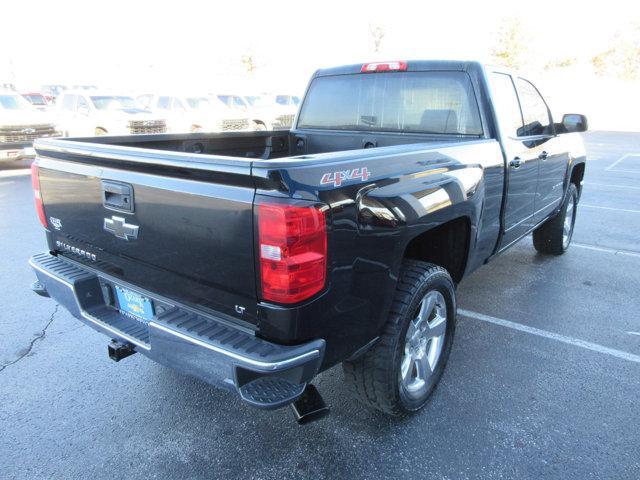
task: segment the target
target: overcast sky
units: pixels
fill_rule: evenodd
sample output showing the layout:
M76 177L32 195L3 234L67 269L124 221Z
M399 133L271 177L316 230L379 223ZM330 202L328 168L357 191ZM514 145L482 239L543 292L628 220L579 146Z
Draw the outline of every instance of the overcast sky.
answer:
M552 1L522 2L485 1L481 2L441 1L355 1L341 0L258 2L239 0L217 2L173 1L38 1L3 2L2 51L0 55L0 83L13 74L18 83L37 85L44 83L96 83L103 86L201 86L216 84L225 89L236 88L242 69L240 57L251 52L257 63L257 80L269 88L279 84L288 89L301 90L310 74L318 67L375 60L369 25L381 25L385 30L380 57L391 59L444 58L487 59L501 21L506 16L521 17L534 54L552 58L572 57L587 58L605 49L614 35L640 16L640 2L609 0L605 2Z

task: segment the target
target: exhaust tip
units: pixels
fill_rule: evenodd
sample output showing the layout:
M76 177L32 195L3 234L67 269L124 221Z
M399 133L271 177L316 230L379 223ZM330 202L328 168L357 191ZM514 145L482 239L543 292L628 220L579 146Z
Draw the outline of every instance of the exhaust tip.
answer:
M301 425L306 424L321 419L330 413L330 409L326 404L315 386L309 383L300 397L294 402L291 405L294 416L298 424Z

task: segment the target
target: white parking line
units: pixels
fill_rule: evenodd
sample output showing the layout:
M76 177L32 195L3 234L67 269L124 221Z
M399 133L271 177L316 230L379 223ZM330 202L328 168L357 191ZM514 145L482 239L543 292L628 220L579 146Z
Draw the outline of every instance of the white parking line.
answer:
M590 208L607 210L624 212L631 213L640 213L640 210L626 209L617 208L613 207L598 206L594 205L584 204L580 203L579 206L582 207Z
M463 309L458 309L458 313L462 316L490 323L530 334L564 343L629 361L640 364L640 355L636 355L631 353L607 347L597 344L572 337L567 336L506 320Z
M623 185L604 184L588 182L584 182L584 184L589 186L604 187L609 187L618 189L621 188L636 190L640 190L640 187Z
M604 247L595 245L584 244L580 243L572 242L571 246L585 249L607 253L611 253L615 255L619 255L635 257L640 258L640 252L625 250L616 249L608 247Z
M627 153L621 157L605 169L605 171L610 171L617 165L627 158L632 157L640 157L640 153Z

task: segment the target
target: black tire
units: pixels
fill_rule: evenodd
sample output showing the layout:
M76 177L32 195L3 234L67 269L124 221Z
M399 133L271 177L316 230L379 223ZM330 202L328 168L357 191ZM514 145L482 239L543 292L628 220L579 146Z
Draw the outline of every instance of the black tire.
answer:
M346 382L359 399L367 405L392 415L399 416L416 411L423 407L440 379L449 355L455 331L456 301L454 284L448 272L443 268L429 263L412 260L404 260L389 316L378 341L372 348L355 360L342 362ZM406 391L401 376L400 367L408 347L406 338L409 325L413 321L422 301L431 292L439 292L446 303L446 321L442 346L431 375L417 398Z
M535 248L538 252L546 254L559 255L563 254L569 247L572 239L576 216L578 200L578 192L575 184L571 183L568 188L562 205L558 213L540 226L533 233L533 243ZM571 217L569 221L570 228L567 236L565 238L565 220L568 210Z

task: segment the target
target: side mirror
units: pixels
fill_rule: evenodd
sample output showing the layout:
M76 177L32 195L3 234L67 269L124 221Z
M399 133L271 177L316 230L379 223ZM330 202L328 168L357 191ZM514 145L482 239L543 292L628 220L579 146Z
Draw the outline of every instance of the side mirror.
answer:
M565 114L562 120L562 124L567 133L582 132L587 131L588 127L588 122L586 116L579 114Z

